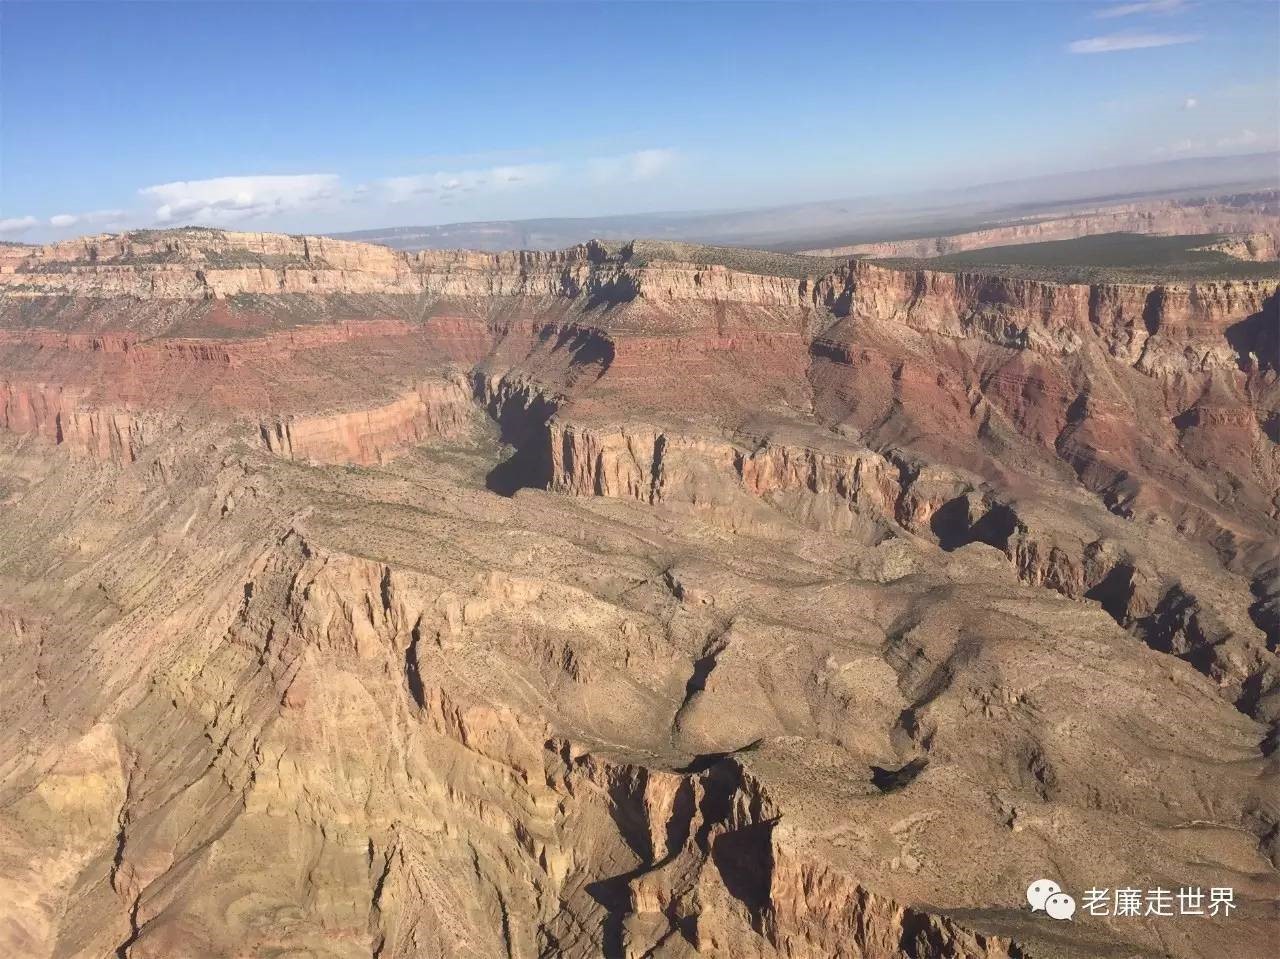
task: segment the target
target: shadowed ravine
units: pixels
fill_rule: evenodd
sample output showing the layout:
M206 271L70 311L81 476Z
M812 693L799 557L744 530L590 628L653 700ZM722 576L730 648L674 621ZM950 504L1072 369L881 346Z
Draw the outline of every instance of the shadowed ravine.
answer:
M639 243L524 254L410 253L323 238L180 229L0 251L0 900L0 953L28 957L286 955L329 957L856 957L1261 956L1280 886L1275 756L1280 700L1276 629L1280 394L1275 280L1071 284L975 272L946 272L792 256ZM1025 909L1024 888L1043 875L1067 888L1232 886L1239 909L1230 923L1054 922Z

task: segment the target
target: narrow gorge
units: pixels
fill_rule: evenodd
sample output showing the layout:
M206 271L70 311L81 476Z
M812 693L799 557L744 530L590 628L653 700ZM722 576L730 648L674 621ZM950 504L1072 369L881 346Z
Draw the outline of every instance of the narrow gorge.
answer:
M0 247L0 757L0 895L11 903L0 946L10 956L157 959L188 955L426 956L1020 957L1257 955L1280 895L1278 803L1280 491L1279 279L1085 285L643 241L539 253L404 252L325 238L183 228ZM1080 891L1093 885L1233 885L1240 909L1232 924L1117 919L1046 924L1022 908L1023 890L1043 872Z

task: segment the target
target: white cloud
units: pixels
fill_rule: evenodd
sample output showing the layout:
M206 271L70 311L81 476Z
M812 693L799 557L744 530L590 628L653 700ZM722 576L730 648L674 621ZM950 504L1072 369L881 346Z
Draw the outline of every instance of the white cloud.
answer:
M630 159L633 175L637 179L647 179L661 174L676 162L677 157L675 151L667 149L649 149L632 154Z
M1124 33L1107 35L1070 42L1065 49L1074 54L1095 54L1140 49L1156 48L1195 42L1200 39L1198 35L1185 34L1139 33Z
M565 157L544 162L512 163L431 171L372 180L354 179L348 185L336 174L233 176L163 183L138 189L145 208L134 211L106 210L87 212L62 212L39 220L39 225L66 232L83 231L88 224L126 222L131 225L179 226L184 224L221 226L249 218L332 212L348 205L378 207L390 204L456 204L460 209L473 205L483 210L515 201L517 194L536 194L545 183L560 188L587 180L605 187L624 188L630 184L657 180L682 159L677 150L654 148L608 157ZM5 220L9 233L38 224Z
M1208 145L1205 141L1196 139L1186 138L1175 143L1157 148L1152 151L1153 155L1160 156L1175 156L1207 150Z
M34 216L25 216L23 217L17 217L0 219L0 235L19 234L36 225L38 221Z
M1154 149L1152 153L1156 156L1177 156L1189 154L1199 154L1212 155L1221 151L1236 151L1247 148L1266 149L1274 148L1274 142L1268 140L1252 129L1242 129L1239 133L1223 136L1211 141L1203 139L1186 138L1171 144Z
M434 198L447 202L475 193L488 193L541 184L555 176L559 168L552 164L525 164L500 166L484 169L448 172L443 171L389 178L379 181L378 185L386 199L395 204L422 198Z
M592 177L598 181L604 183L621 181L629 182L654 179L670 169L678 160L678 153L671 149L646 149L619 156L595 158L587 161L587 168Z
M108 223L119 220L126 216L125 211L112 209L100 210L79 214L60 214L50 217L49 224L56 228L65 228L80 225L88 225Z
M1230 149L1251 146L1257 144L1261 139L1258 133L1250 129L1244 129L1238 134L1220 138L1215 142L1218 149Z
M1196 108L1199 104L1198 98L1194 97L1187 97L1183 104L1183 109L1188 111Z
M1186 7L1185 0L1138 0L1140 1L1115 5L1099 11L1094 16L1100 19L1109 19L1134 15L1147 14L1166 14L1176 12Z
M307 174L303 175L224 177L201 180L175 182L142 188L139 194L160 203L153 213L159 223L184 222L215 222L282 213L313 206L338 194L339 176L332 174Z

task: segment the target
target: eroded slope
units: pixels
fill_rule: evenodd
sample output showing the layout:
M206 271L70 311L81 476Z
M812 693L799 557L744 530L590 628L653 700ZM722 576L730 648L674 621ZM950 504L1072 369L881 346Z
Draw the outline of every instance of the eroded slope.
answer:
M18 955L616 956L1262 955L1278 890L1273 730L1280 711L1270 588L1277 515L1275 283L1080 287L846 265L809 277L764 261L717 265L714 250L677 262L666 249L584 247L554 255L403 254L338 241L187 231L27 249L0 276L4 510L0 598L5 716L0 816L5 948ZM1229 922L1084 919L1053 925L1020 909L1022 888L1043 873L1069 887L1234 885L1241 908Z

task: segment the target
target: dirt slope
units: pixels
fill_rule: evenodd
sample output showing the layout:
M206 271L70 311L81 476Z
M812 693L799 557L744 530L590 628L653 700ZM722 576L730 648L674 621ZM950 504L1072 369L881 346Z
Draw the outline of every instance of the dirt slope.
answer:
M1280 525L1276 282L1076 286L835 262L806 273L770 256L593 244L551 254L415 253L315 238L177 230L0 250L0 952L27 957L414 956L1267 956L1280 888L1275 733L1280 715L1275 544ZM1043 875L1068 888L1233 886L1239 908L1231 918L1092 918L1059 924L1026 911L1022 890Z

